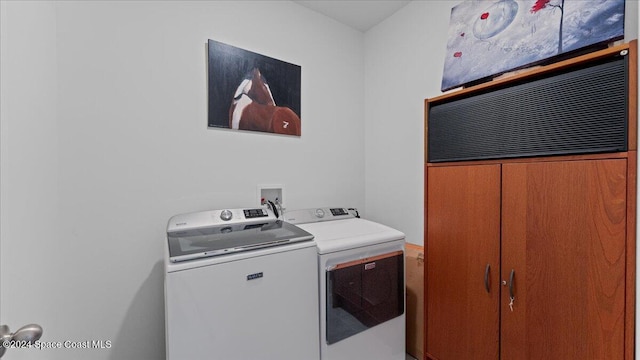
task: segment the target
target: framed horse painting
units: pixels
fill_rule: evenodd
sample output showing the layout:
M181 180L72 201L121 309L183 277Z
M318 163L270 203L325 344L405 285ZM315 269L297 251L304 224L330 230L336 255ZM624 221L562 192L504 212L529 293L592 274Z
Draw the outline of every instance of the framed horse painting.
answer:
M622 39L624 35L625 0L466 0L452 8L448 33L448 38L444 69L441 87L442 91L465 85L470 85L488 80L494 76L509 71L573 56L599 48L606 47L609 42Z
M297 136L301 136L300 104L301 100L301 67L293 64L212 40L208 40L208 127L256 131Z

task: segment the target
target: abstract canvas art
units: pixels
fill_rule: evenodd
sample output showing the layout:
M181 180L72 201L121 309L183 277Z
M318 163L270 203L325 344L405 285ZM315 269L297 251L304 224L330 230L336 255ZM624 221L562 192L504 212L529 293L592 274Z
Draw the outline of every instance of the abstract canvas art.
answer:
M452 8L448 33L448 39L441 90L444 91L512 70L541 62L545 60L592 46L604 44L624 38L624 18L625 0L467 0Z
M301 135L300 105L301 101L301 67L287 62L212 40L208 40L208 85L209 91L208 126L212 127L256 131L297 136Z

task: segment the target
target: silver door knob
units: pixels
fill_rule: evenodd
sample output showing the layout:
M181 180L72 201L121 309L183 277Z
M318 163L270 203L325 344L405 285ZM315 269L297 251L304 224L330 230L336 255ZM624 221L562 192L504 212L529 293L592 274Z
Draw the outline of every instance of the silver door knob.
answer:
M15 333L11 333L9 327L6 325L0 325L0 341L4 343L5 342L10 342L12 341L24 343L33 343L38 340L42 337L43 330L41 326L37 324L28 324L18 329ZM4 346L0 346L0 358L3 356L7 348Z

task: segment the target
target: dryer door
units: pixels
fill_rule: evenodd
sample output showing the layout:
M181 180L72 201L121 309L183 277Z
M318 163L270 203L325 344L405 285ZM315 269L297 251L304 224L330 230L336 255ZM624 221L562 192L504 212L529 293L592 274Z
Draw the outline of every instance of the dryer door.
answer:
M336 265L326 273L326 305L327 322L326 331L327 344L331 344L337 342L403 314L404 310L404 255L402 251L396 251L374 257L356 260Z

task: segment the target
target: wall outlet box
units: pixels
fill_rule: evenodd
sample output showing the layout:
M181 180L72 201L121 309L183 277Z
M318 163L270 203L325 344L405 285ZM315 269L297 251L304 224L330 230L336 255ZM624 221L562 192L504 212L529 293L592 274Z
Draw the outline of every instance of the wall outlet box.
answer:
M284 189L283 185L279 185L258 185L257 190L258 203L263 206L267 201L271 201L275 204L280 204L280 205L284 204Z

